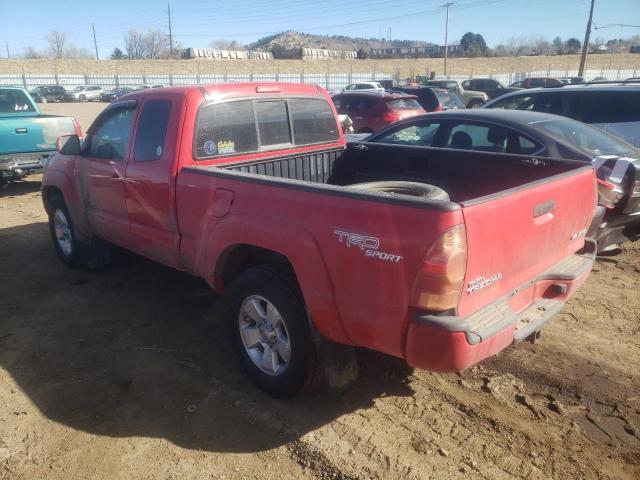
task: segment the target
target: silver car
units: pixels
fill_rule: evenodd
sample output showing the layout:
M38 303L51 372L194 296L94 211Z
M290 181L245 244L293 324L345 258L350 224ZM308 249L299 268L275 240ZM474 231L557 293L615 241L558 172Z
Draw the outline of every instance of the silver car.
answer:
M68 92L67 96L70 101L78 101L82 102L91 101L100 101L100 95L104 92L103 87L95 85L89 85L87 86L79 86Z

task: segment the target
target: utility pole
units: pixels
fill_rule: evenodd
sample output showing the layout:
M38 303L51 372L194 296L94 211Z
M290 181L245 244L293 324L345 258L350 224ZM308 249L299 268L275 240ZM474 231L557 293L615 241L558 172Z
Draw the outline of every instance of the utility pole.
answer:
M10 58L10 54L8 41L5 42L6 46L7 57L8 59Z
M170 4L169 1L167 5L168 15L168 23L169 31L170 51L169 58L173 58L173 39L172 35L171 18Z
M92 27L94 43L96 58L96 60L99 60L99 57L97 43L95 31L95 27L93 21L92 23Z
M440 7L446 8L445 34L444 57L444 75L447 76L447 70L448 48L448 34L449 12L450 7L455 3L452 1L449 1Z
M591 29L593 13L595 0L591 0L590 11L586 29L584 42L582 47L582 51L579 69L578 76L583 76L585 68L587 53L589 46L589 40Z

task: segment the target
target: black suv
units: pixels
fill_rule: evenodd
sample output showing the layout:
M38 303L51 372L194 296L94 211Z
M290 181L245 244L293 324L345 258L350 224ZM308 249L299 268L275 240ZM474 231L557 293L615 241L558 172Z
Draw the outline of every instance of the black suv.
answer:
M636 147L640 147L640 82L628 81L624 82L598 83L571 85L553 88L542 88L526 90L505 95L485 105L484 108L525 110L550 113L568 117L594 126L620 137Z
M476 78L463 81L461 86L466 90L480 91L486 93L489 99L494 99L505 94L522 90L522 88L516 87L506 87L497 80L489 78Z
M60 102L65 101L67 97L67 93L63 86L52 85L50 86L39 86L29 92L35 101L39 103L44 103L57 101Z

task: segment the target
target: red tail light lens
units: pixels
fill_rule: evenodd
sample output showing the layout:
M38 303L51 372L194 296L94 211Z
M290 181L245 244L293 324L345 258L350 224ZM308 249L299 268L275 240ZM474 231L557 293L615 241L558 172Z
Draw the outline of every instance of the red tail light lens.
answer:
M603 179L597 178L597 183L598 195L599 199L598 203L603 206L610 209L614 208L623 195L622 189L616 185Z
M386 111L383 116L384 121L388 123L393 123L399 120L401 118L400 117L396 112L392 111Z
M462 291L466 272L467 254L466 231L464 225L457 225L446 232L432 245L427 254L421 269L417 277L412 296L412 306L429 311L445 311L456 307Z

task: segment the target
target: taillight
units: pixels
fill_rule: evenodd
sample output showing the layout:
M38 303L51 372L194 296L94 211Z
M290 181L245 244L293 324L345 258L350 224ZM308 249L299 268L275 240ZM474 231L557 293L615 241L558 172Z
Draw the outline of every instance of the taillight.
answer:
M393 123L399 120L401 118L400 117L396 112L392 111L386 111L383 116L384 121L387 123Z
M457 225L446 231L431 247L427 253L420 271L416 279L411 302L413 307L431 311L445 311L456 307L462 291L466 272L467 254L466 231L464 225Z
M596 178L597 184L599 200L598 203L603 206L610 209L614 208L623 195L622 189L616 185L608 181L598 178Z

